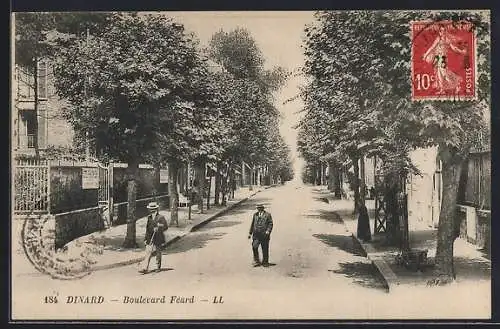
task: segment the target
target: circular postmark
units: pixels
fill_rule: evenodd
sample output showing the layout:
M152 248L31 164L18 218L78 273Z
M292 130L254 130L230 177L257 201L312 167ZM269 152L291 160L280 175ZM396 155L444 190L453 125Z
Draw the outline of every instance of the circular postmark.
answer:
M22 248L29 262L39 271L50 276L55 279L67 280L83 278L91 273L92 255L99 252L95 246L85 246L79 249L77 253L68 254L64 249L56 250L55 245L55 216L48 214L26 215L23 221L21 233L21 240Z

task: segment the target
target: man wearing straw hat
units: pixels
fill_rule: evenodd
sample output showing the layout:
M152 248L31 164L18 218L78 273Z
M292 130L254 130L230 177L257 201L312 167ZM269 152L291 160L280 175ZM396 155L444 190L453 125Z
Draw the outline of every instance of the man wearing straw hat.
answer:
M249 239L253 236L252 245L253 255L254 261L253 266L258 266L262 265L265 267L269 266L268 260L269 256L269 247L270 235L273 228L273 222L271 214L265 211L263 204L257 204L257 212L253 216L248 237ZM262 263L260 262L258 249L260 244L262 250L263 258Z
M139 272L147 274L151 257L156 256L157 272L161 271L162 250L166 241L164 233L168 228L167 222L164 216L159 213L159 205L155 202L150 202L147 207L150 213L147 219L145 238L146 250L146 254L143 267Z

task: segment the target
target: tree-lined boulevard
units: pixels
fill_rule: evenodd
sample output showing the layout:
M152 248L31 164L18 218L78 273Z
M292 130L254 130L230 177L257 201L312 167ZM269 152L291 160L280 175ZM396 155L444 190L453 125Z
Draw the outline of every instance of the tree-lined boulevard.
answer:
M383 279L346 230L341 218L351 213L351 202L342 200L325 203L317 187L303 185L298 181L262 191L235 209L216 219L168 247L163 256L163 272L143 275L137 274L137 264L94 272L81 279L68 281L54 280L45 275L22 275L14 277L13 288L16 293L12 298L17 314L34 318L42 317L75 318L75 314L90 319L228 319L368 319L484 317L488 315L489 305L483 297L489 295L489 284L472 281L459 283L467 293L468 299L456 298L456 286L427 288L406 286L387 294ZM247 235L252 215L257 203L264 203L273 216L275 224L270 243L270 267L251 267L252 251ZM105 300L102 304L66 304L67 295L104 296ZM123 303L126 296L133 298L165 298L166 303ZM42 303L43 296L55 294L59 297L58 305ZM214 298L221 296L223 303L213 303ZM183 297L177 302L171 303L172 296ZM37 308L29 307L36 302ZM194 296L195 302L189 302Z
M382 164L380 175L385 186L381 194L393 219L399 216L396 208L398 193L404 193L405 181L412 175L421 175L419 168L409 159L409 153L417 148L438 147L438 158L442 167L443 192L439 219L438 248L435 260L436 277L430 284L447 284L455 279L453 264L453 247L459 225L456 210L462 171L470 150L477 146L478 135L489 135L489 123L485 114L489 112L490 96L489 20L481 12L373 11L317 12L315 22L307 27L304 47L306 60L303 71L308 82L300 94L305 103L305 114L299 125L298 147L308 164L304 176L306 181L315 183L315 170L324 165L329 164L333 190L339 195L339 174L347 167L353 167L353 176L348 180L354 193L354 211L358 211L359 203L365 204L366 187L364 183L364 158L376 156ZM410 22L423 21L429 26L445 24L456 26L462 24L477 37L477 55L473 49L476 58L463 58L464 65L477 65L478 96L476 100L463 100L459 98L417 101L413 99L412 48L418 34L411 33Z
M34 108L15 115L22 133L34 130L32 164L19 152L16 165L33 180L29 184L16 176L15 193L35 206L48 199L46 210L15 213L18 227L11 252L15 264L26 264L12 269L12 305L18 318L173 320L178 319L383 319L489 318L491 262L473 243L479 235L489 241L490 227L466 221L469 215L488 217L491 199L478 197L461 208L459 198L490 191L484 146L491 136L488 119L491 103L490 15L483 11L319 11L312 14L300 44L305 59L295 67L272 63L260 40L244 25L212 33L204 43L179 20L164 13L16 13L14 23L15 66L25 70ZM475 59L464 56L463 65L474 63L476 97L465 100L458 97L419 99L414 98L413 34L410 28L415 21L436 24L436 44L443 48L456 40L444 32L446 26L473 34ZM65 156L77 158L96 168L95 191L98 207L51 213L51 159ZM143 256L147 214L153 208L165 216L171 233L155 272L139 273L139 263L126 255L134 252ZM270 266L253 266L250 224L259 203L272 215L273 225L270 241ZM56 150L42 146L38 133L39 117L49 120L47 106L56 106L73 131L71 148ZM71 195L72 191L84 191L83 169L64 174L59 166L56 179L69 202L79 203L91 194ZM101 234L102 246L90 252L110 254L114 261L94 272L81 245L92 245L93 233ZM432 88L438 89L452 76L440 52L427 63L436 69ZM436 148L431 175L423 172L412 151ZM430 222L423 210L408 211L408 195L434 193L430 201L415 202L434 211ZM92 228L92 221L105 221L104 203L110 207L106 213L124 220ZM122 184L120 205L113 208L114 178ZM301 83L293 97L280 98L295 78ZM53 236L64 233L71 237L56 249ZM39 87L41 62L45 67L47 90ZM448 46L462 57L471 45ZM290 126L296 136L296 146L284 132ZM22 116L31 111L35 117L33 125ZM431 80L418 80L418 87L430 87ZM124 171L113 177L113 164ZM410 226L420 229L410 239ZM431 188L417 179L426 176ZM301 171L296 170L299 159L305 163ZM373 161L373 168L365 168L366 159ZM76 262L84 268L73 272ZM464 249L456 241L462 235ZM37 200L30 191L40 191ZM477 160L469 161L473 150Z
M63 114L75 130L74 153L90 149L96 158L102 161L122 161L128 164L128 204L127 219L129 226L124 243L126 247L136 247L135 221L136 217L137 179L139 163L152 163L157 168L169 166L169 196L173 223L178 224L177 212L178 196L176 173L183 163L193 162L198 178L197 195L204 196L205 170L207 162L215 165L215 204L223 203L234 183L234 165L244 162L250 165L251 170L265 166L271 179L285 181L293 177L289 147L279 133L279 113L273 101L273 93L281 88L289 73L281 66L265 71L263 55L246 29L216 32L213 36L208 49L201 49L195 35L186 31L182 25L161 14L114 13L73 14L45 13L21 13L16 16L16 63L27 66L37 80L37 64L41 59L54 61L54 81L56 92L66 103ZM203 198L198 198L197 203L203 211ZM35 105L39 102L35 93Z

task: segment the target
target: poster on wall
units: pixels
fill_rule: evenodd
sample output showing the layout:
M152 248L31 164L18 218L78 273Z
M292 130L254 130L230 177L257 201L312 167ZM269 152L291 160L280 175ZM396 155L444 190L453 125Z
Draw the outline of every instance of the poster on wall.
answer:
M160 169L160 184L167 183L168 183L168 170L166 169Z
M99 186L99 175L98 168L82 168L82 189L97 189Z

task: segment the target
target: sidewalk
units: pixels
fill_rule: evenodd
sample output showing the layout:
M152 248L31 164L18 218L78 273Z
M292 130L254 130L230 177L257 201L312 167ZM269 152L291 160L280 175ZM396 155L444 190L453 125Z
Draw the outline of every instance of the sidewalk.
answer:
M342 219L347 230L362 248L367 258L371 260L385 279L390 290L398 286L425 286L429 280L434 277L431 269L420 272L415 272L397 264L395 258L399 251L398 246L391 246L386 243L385 233L373 234L374 226L374 200L367 200L366 205L369 210L370 222L370 227L372 234L372 241L366 243L356 238L357 224L357 216L352 215L353 205L353 200L336 200L326 188L317 191L327 198L329 202ZM475 246L457 237L454 246L454 264L457 283L466 282L474 283L480 281L491 281L491 261ZM432 264L436 251L436 244L437 230L419 222L415 223L410 220L409 231L410 248L415 249L428 249L428 260Z
M90 264L90 271L102 270L138 263L144 259L144 240L145 228L147 221L147 216L136 220L136 240L139 247L134 249L122 248L122 244L126 234L127 226L126 224L115 226L103 231L93 233L79 238L72 241L65 246L65 256L78 258L83 254L87 254ZM185 207L179 209L179 226L173 226L170 222L170 210L163 210L159 213L164 215L169 223L169 229L165 232L167 246L182 238L188 234L233 208L263 190L272 186L254 186L254 189L250 191L247 187L239 188L235 193L235 198L227 201L226 207L211 205L210 209L205 209L203 214L198 213L195 206L192 207L191 220L188 220L188 209ZM88 254L88 250L92 251Z

